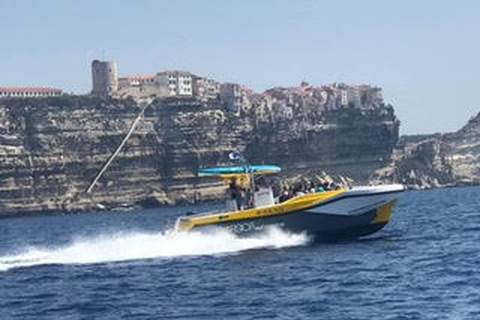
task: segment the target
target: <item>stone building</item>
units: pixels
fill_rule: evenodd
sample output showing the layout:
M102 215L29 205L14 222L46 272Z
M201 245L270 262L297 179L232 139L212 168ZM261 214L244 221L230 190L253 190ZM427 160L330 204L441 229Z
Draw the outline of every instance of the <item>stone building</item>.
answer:
M220 86L220 99L224 104L227 110L234 112L238 112L242 106L242 96L241 87L239 84L231 83L222 83Z
M118 89L117 66L115 61L104 61L94 60L91 67L92 71L92 94L100 96L110 96L115 93Z
M252 102L250 98L253 94L253 92L250 88L243 86L241 86L240 90L242 98L241 106L241 110L244 114L248 114L251 111L252 107Z
M193 96L193 82L196 76L187 71L177 70L166 70L156 74L156 77L159 84L166 85L169 89L169 96L182 96L186 97Z
M293 109L292 107L288 105L287 101L283 100L279 100L281 101L277 101L273 102L272 107L272 116L274 120L278 121L287 120L291 120L293 117Z
M113 96L121 98L131 97L138 100L165 97L191 97L201 102L205 102L219 99L220 93L220 83L212 79L196 75L188 71L178 70L166 70L158 72L154 74L132 75L126 75L117 77L117 67L115 61L104 61L94 60L92 63L92 94L100 96Z
M0 98L13 98L11 97L17 98L42 97L46 97L59 96L62 94L62 90L57 88L47 87L0 87Z
M132 87L145 85L149 85L154 83L156 79L154 74L148 74L144 75L127 75L118 77L118 90L120 90L124 88Z
M170 95L169 87L160 82L156 74L147 74L145 75L128 75L122 76L118 78L118 89L114 95L121 98L131 97L138 100L153 98L153 99Z
M370 109L378 107L383 105L384 103L382 92L382 89L378 87L374 87L367 85L361 85L357 87L359 87L360 103L360 107L364 109Z
M262 94L255 94L250 97L252 104L252 108L255 116L256 122L268 122L272 121L272 110L273 104L275 100L271 95L264 93Z
M204 102L217 99L220 93L220 84L212 79L202 77L187 71L177 70L166 70L153 74L120 76L118 79L118 89L115 93L115 96L122 97L132 97L136 99L166 97L192 97Z
M347 86L341 89L340 90L340 103L342 107L351 106L357 108L359 108L361 104L360 95L360 88L357 86Z
M194 95L200 100L205 102L206 101L215 100L219 98L220 92L220 84L213 79L202 77L197 76L193 83L193 91Z

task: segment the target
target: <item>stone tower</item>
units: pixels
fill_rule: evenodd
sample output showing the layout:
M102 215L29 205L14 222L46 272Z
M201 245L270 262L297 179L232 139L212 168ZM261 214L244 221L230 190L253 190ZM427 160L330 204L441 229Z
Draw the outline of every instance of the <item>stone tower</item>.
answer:
M92 63L92 94L99 96L109 96L116 92L118 88L117 71L117 66L115 61L104 61L94 60Z

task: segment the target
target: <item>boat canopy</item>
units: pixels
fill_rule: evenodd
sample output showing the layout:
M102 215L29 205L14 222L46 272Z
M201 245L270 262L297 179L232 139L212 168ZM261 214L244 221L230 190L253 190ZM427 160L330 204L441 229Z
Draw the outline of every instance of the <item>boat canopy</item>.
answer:
M268 174L272 174L281 171L280 167L276 165L247 165L245 166L216 167L200 169L199 174L206 176L219 176L223 177L225 175L232 175L239 174L252 173L256 175Z
M251 180L250 177L252 175L257 175L272 174L281 171L280 167L276 165L248 165L244 166L217 167L200 169L199 176L206 176L222 178L224 183L228 185L233 178L235 180L236 184L244 188L249 188Z

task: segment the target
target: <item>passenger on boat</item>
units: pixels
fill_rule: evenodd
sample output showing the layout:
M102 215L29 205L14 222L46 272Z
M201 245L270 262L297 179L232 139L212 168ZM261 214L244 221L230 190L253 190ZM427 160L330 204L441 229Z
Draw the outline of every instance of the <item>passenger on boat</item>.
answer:
M305 190L303 184L299 184L295 186L294 191L294 196L298 196L303 195L305 194Z
M291 188L284 187L282 193L279 198L279 202L281 203L285 201L286 201L291 198Z
M241 210L244 204L243 190L237 185L235 178L232 178L230 181L229 187L227 191L229 196L233 200L235 200L237 210Z

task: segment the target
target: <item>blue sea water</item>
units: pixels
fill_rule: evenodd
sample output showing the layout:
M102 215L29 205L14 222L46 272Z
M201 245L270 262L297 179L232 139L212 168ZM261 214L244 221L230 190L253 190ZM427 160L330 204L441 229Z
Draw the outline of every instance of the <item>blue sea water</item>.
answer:
M177 234L165 231L165 217L171 218L192 208L173 208L133 212L14 218L0 220L0 319L480 319L480 188L456 188L450 189L408 192L400 199L391 223L383 230L367 239L329 244L312 244L305 235L285 233L277 230L249 239L239 239L222 232L211 234Z

